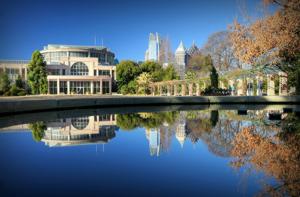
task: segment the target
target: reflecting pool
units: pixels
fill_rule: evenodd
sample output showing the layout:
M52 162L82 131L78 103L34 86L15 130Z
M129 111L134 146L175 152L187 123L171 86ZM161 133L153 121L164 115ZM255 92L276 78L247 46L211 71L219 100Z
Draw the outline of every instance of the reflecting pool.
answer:
M126 108L83 109L60 111L43 112L0 117L0 149L1 153L0 172L0 186L1 196L130 196L275 196L300 196L300 106L291 105L243 106L203 106L177 106Z

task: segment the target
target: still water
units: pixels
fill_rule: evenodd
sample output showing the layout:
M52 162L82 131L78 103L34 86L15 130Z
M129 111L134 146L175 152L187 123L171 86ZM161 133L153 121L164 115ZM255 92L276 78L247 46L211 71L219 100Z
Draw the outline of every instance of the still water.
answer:
M0 117L0 186L1 196L130 196L274 196L300 196L300 125L299 106L272 106L245 106L241 107L231 106L179 106L73 110L53 112L43 112Z

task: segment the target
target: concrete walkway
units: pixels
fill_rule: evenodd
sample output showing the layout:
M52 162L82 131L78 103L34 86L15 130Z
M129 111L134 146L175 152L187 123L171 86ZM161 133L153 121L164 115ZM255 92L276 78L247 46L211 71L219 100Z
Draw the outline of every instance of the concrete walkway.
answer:
M110 96L90 95L67 95L59 96L55 95L51 96L34 96L12 97L0 97L0 114L10 114L24 112L67 109L77 108L100 107L123 106L134 106L141 105L139 106L152 105L175 105L198 104L300 104L300 96L124 96L114 95Z

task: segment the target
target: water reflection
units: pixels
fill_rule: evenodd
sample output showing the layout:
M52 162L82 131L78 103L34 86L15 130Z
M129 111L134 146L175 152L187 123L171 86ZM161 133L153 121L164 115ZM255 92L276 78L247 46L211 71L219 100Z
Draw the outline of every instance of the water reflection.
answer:
M184 149L184 144L188 142L194 144L201 143L205 144L210 153L229 160L228 164L234 169L239 170L243 169L245 176L261 171L264 175L260 183L263 189L258 193L259 195L290 196L299 196L300 186L300 114L291 110L282 108L280 109L258 110L213 110L209 109L203 110L169 111L156 113L152 112L129 113L119 114L96 114L88 116L81 116L58 119L50 121L39 121L28 124L28 128L32 131L32 135L35 140L43 142L47 146L52 147L97 143L107 143L117 136L117 132L140 131L140 127L145 133L145 138L148 142L149 148L149 154L152 156L160 156L171 149L173 145L173 140L176 140L177 145ZM275 179L275 183L268 177Z
M119 130L116 124L115 115L110 115L104 114L104 115L76 117L72 118L61 119L53 121L47 122L46 123L41 121L30 124L29 123L29 127L32 131L33 138L37 141L41 141L45 143L45 145L52 147L55 146L65 146L85 144L96 143L107 143L108 141L116 136L115 131Z

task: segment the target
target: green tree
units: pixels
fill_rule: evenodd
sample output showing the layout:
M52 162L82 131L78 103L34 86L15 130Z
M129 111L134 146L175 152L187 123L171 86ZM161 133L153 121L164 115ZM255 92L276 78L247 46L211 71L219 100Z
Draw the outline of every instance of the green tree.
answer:
M129 83L131 82L132 84L135 83L130 81L133 81L141 72L141 70L138 64L132 61L127 60L125 61L121 61L117 66L116 72L117 72L118 90L120 92L123 94L127 94L128 92L127 93Z
M216 88L218 88L218 74L214 66L212 66L211 73L210 72L211 87Z
M28 82L32 92L32 94L43 94L47 93L48 88L47 79L46 63L44 62L42 54L37 50L33 52L31 61L28 66Z
M142 73L137 77L136 81L138 85L138 93L141 94L149 94L150 92L149 86L150 84L153 80L153 79L150 73L144 72Z
M164 75L164 71L161 65L155 62L151 61L147 61L145 62L140 65L141 71L142 72L146 72L151 74L154 82L161 81L163 80Z
M42 137L43 139L44 133L44 132L46 129L47 128L44 122L42 121L38 121L40 122L34 122L36 123L29 124L29 127L32 131L32 135L34 140L37 141L41 141Z
M179 76L175 69L173 65L169 65L162 71L164 72L163 76L163 80L166 81L170 80L179 79Z
M19 74L15 82L11 87L9 93L10 96L22 96L26 95L24 84L20 76Z
M7 73L1 73L0 76L0 95L5 95L9 92L10 88L10 83Z
M16 86L17 87L21 89L25 89L24 84L22 80L20 75L19 74L15 82Z
M188 70L190 71L187 71L185 75L185 79L189 81L195 81L197 79L196 72L192 70Z

